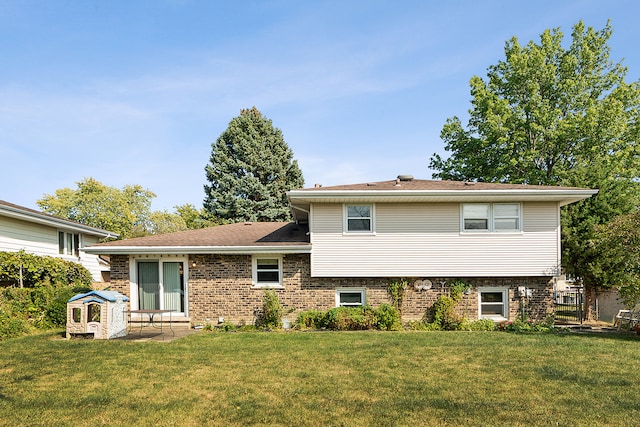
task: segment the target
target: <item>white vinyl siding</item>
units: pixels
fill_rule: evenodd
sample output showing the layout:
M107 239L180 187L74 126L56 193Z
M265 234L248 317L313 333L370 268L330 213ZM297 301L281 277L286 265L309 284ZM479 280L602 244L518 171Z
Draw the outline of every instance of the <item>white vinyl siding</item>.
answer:
M42 224L33 223L17 219L0 216L0 251L15 252L22 250L26 252L41 256L48 256L60 258L80 263L84 266L91 272L93 280L97 282L102 280L100 267L97 255L91 255L80 251L79 257L63 254L59 254L59 233L60 229ZM82 234L80 238L84 245L88 245L98 243L98 237ZM69 231L72 235L78 232ZM65 245L67 237L65 232Z
M557 203L530 202L521 204L522 233L460 233L461 208L459 203L434 203L376 204L376 235L344 236L342 232L342 206L338 204L314 205L311 235L312 247L312 277L408 277L441 276L445 277L547 275L555 274L560 258L559 241L559 219Z
M58 257L58 236L56 228L5 217L0 217L0 251L18 251L23 249L27 252L38 255Z

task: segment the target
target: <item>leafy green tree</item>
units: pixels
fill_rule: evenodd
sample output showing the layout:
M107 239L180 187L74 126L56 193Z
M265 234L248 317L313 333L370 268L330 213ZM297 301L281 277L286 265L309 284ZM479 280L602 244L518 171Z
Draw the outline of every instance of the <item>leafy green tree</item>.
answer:
M591 269L595 253L589 245L594 238L594 227L635 209L640 199L637 182L640 175L640 152L638 144L640 133L640 82L625 82L627 70L622 64L611 62L608 41L613 33L609 22L600 32L579 22L573 28L571 45L564 49L561 29L546 30L541 34L539 43L530 42L523 47L515 36L505 44L505 59L489 67L486 80L474 75L470 82L472 101L466 128L458 117L449 118L440 133L450 157L445 159L434 153L429 165L435 171L434 178L461 180L521 183L599 188L597 197L566 207L563 217L563 262L568 272L584 278L585 286L605 285Z
M596 281L606 286L618 288L623 299L628 307L632 307L640 301L640 211L635 211L628 214L619 216L607 224L595 226L595 239L590 242L590 249L593 253L591 271Z
M452 154L446 159L435 153L429 166L436 171L434 178L537 184L585 184L576 181L573 171L580 168L603 167L615 177L633 179L638 175L638 152L640 90L637 83L625 83L626 68L609 60L609 48L607 43L612 33L609 23L602 31L596 31L580 22L574 26L571 45L567 50L562 47L563 34L559 29L545 30L538 45L532 42L522 47L515 36L505 44L505 60L489 67L487 81L475 75L471 80L472 107L468 124L465 129L458 117L448 119L441 134L446 150Z
M212 146L210 161L205 168L208 183L205 188L204 210L221 219L234 222L249 221L282 221L291 219L286 194L289 190L302 187L304 183L302 173L293 157L293 153L284 140L280 129L274 127L271 121L265 117L254 107L241 110L240 115L232 119L227 128Z
M150 230L145 230L153 234L161 234L185 230L187 229L186 223L182 217L175 213L171 213L165 210L163 211L155 211L151 213L150 220Z
M175 206L176 214L180 216L188 229L199 229L223 224L224 222L206 211L203 208L199 210L192 204L187 204L183 205Z
M45 195L36 203L44 212L91 226L119 233L121 238L131 237L132 235L149 234L148 230L152 229L150 205L155 194L137 185L128 185L121 189L107 186L92 178L87 178L77 183L77 189L65 188L56 190L55 195Z

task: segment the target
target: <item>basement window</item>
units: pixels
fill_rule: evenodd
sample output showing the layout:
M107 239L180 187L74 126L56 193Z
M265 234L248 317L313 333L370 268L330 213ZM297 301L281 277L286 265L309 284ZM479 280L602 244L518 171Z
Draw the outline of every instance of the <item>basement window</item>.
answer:
M503 320L508 320L509 315L508 298L508 288L504 287L483 287L478 290L479 294L478 303L479 305L478 310L480 319Z
M336 289L336 306L344 306L348 307L359 306L365 305L366 301L366 288L344 288L342 289Z

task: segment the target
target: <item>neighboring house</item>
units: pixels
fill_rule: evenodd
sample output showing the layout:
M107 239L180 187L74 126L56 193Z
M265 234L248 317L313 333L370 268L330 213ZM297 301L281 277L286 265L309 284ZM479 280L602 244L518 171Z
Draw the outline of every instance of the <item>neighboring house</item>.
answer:
M553 277L559 274L560 256L560 207L593 196L597 190L542 186L415 180L411 177L400 177L396 180L356 185L311 188L291 191L287 194L296 223L241 223L99 244L86 249L89 253L110 255L112 271L111 288L129 296L132 309L169 309L184 320L196 323L227 321L238 323L255 321L255 309L261 308L265 289L275 289L290 321L301 310L315 309L324 310L341 305L379 304L390 301L387 289L389 281L405 278L409 283L402 308L403 319L419 319L433 303L455 280L460 279L473 286L459 307L469 318L514 319L519 313L523 303L531 318L542 318L553 310Z
M119 237L115 233L74 222L0 200L0 251L7 252L16 252L22 250L35 255L56 257L81 264L91 272L93 280L97 282L107 281L109 276L109 264L97 255L84 253L82 247L97 243L106 238Z

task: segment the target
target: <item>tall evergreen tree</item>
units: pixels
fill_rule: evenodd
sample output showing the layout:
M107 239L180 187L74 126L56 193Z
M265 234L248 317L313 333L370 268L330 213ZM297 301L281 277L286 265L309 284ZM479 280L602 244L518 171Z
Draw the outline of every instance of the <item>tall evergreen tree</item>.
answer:
M251 221L285 221L291 219L286 192L304 185L302 173L293 157L293 153L284 140L280 129L274 127L271 120L264 118L258 109L254 108L241 110L240 115L232 119L227 128L213 144L210 161L205 168L208 183L204 187L205 191L204 210L218 218L234 222Z

